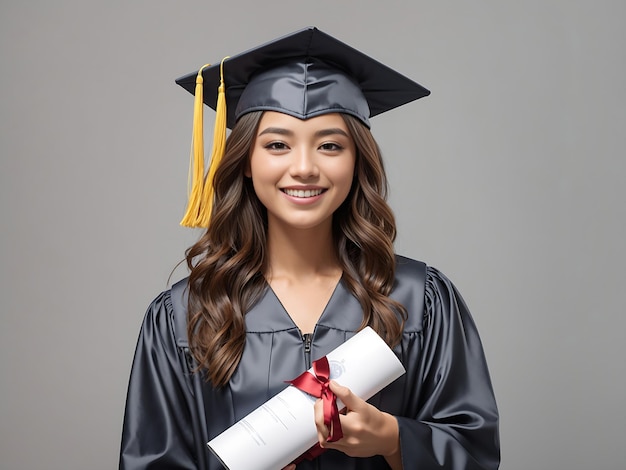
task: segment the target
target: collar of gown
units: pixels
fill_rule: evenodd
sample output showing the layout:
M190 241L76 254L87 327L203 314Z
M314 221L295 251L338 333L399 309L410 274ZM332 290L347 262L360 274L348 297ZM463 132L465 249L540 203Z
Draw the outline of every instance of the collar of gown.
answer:
M268 285L259 301L254 305L246 315L246 323L247 331L256 333L271 332L296 329L297 327L280 301L273 290ZM362 310L359 303L346 287L342 277L337 285L318 321L316 326L328 326L345 331L356 332L360 327L362 319Z

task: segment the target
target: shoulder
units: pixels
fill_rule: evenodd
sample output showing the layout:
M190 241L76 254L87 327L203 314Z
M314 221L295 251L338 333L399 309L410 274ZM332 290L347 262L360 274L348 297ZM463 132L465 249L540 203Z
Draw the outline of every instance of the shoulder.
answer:
M477 328L469 308L459 290L450 278L436 268L428 266L425 289L425 301L424 328L431 335L437 335L444 334L449 337L463 337L463 343L468 344L474 340L470 338L478 338Z
M173 309L171 299L171 290L168 289L160 293L150 302L144 316L142 326L142 336L148 335L152 336L157 334L160 335L166 334L168 330L171 330L171 320Z
M463 310L467 310L465 303L458 289L452 281L442 272L435 267L429 266L427 270L425 290L425 300L427 313L431 313L435 310L451 311L455 311L459 309Z
M404 305L407 310L408 316L404 332L422 331L425 323L430 324L434 315L439 315L461 310L466 311L464 302L459 292L450 279L438 269L423 262L396 254L396 271L394 288L391 296Z
M429 265L424 262L396 254L396 269L394 290L400 288L407 287L413 290L423 288L424 296L438 292L453 291L457 291L451 280L437 268Z
M142 329L142 335L144 338L149 337L153 341L157 341L161 343L167 343L175 347L187 347L188 343L187 338L187 292L186 288L187 282L186 278L175 284L169 289L163 291L152 300L147 309L143 320Z
M398 255L396 255L395 277L393 290L390 295L391 298L403 305L406 310L407 316L404 327L404 332L409 333L418 332L422 330L425 302L425 289L427 281L427 277L428 267L424 262Z

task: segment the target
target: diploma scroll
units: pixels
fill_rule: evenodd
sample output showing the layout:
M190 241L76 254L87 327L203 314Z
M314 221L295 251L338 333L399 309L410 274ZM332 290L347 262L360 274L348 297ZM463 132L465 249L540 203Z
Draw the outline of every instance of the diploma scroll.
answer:
M206 444L229 470L279 470L297 458L317 443L317 431L315 426L313 405L316 399L291 385ZM370 327L366 327L326 356L330 365L330 378L347 387L364 400L368 399L405 373L404 367L386 343ZM345 406L337 399L339 410ZM310 368L309 373L314 374Z

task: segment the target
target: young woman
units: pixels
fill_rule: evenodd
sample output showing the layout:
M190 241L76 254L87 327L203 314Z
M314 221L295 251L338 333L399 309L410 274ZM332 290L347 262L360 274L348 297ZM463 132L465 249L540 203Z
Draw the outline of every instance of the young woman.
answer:
M394 350L407 372L366 402L338 383L331 381L331 389L347 408L340 418L343 437L331 443L321 403L315 404L315 422L322 454L288 465L300 469L496 469L499 464L498 414L478 333L461 295L445 276L432 267L394 254L395 223L386 199L386 181L380 151L369 130L369 117L428 94L424 88L314 28L307 28L200 71L200 88L195 87L195 74L178 81L196 94L208 91L207 103L217 109L231 129L222 157L209 175L194 217L210 206L207 231L187 253L190 276L159 296L148 309L138 343L130 380L122 441L120 469L224 469L206 443L286 387L286 383L311 367L311 362L336 348L364 327L371 326ZM224 111L214 91L222 78L228 110Z

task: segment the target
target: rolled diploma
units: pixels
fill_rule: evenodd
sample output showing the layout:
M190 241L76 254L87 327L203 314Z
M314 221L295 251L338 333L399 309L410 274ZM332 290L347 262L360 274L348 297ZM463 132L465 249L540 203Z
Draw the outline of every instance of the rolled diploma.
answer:
M248 470L252 468L260 470L279 470L297 458L317 443L317 432L314 421L314 404L317 399L291 385L207 443L211 450L229 470ZM405 373L405 369L393 352L377 333L368 326L327 355L330 367L330 377L363 399L368 399ZM338 406L340 410L345 406L337 399ZM312 367L308 372L313 374Z

